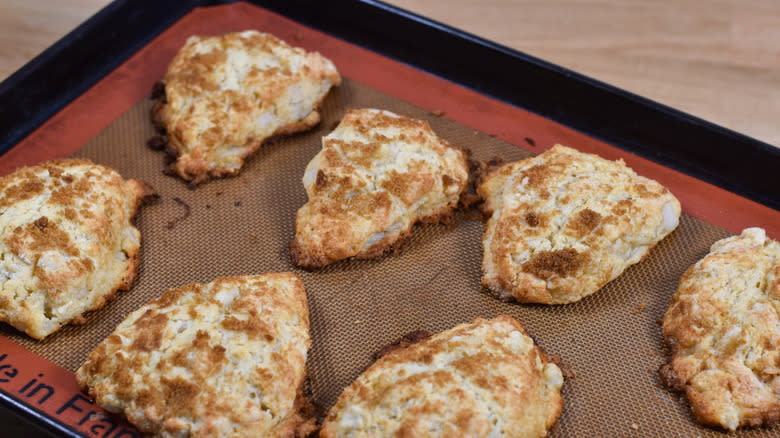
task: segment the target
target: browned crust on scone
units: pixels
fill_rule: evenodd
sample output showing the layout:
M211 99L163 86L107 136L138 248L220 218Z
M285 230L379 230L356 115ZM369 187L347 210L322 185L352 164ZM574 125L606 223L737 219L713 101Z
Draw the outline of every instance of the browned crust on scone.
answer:
M663 337L672 354L670 361L657 369L661 380L671 390L685 394L696 421L704 425L733 430L744 427L773 426L780 423L780 399L777 388L780 359L780 335L774 330L778 323L778 300L780 289L780 246L759 228L748 228L740 234L714 242L708 254L685 271L663 320Z
M410 226L406 232L402 233L398 240L389 244L374 247L369 251L363 254L359 254L354 257L357 259L372 259L381 257L387 254L397 255L402 251L405 244L411 238L414 228L419 225L449 224L453 220L456 209L456 205L451 206L446 206L440 210L420 218Z
M473 171L474 187L479 187L488 176L503 166L506 163L502 157L493 157L492 159L476 162Z
M659 375L663 384L671 389L676 392L685 392L685 383L677 374L669 362L660 366L658 370Z
M372 355L372 362L365 368L369 368L376 361L387 355L409 347L427 339L434 335L434 333L426 330L416 330L402 336L398 339L384 346ZM528 336L534 341L543 362L553 363L561 369L562 373L565 378L574 378L576 374L572 367L563 361L560 356L548 354L538 343L534 336L532 335L523 327L521 331L524 335ZM556 417L561 413L560 409Z
M214 179L236 176L240 173L241 168L231 169L222 167L209 169L186 169L177 164L177 160L182 154L181 148L174 142L169 137L160 116L160 112L166 101L164 83L161 79L155 84L151 97L157 101L150 111L150 119L157 133L147 141L147 146L155 150L161 150L165 152L167 165L163 172L169 175L176 175L187 181L188 188L193 189L204 183ZM271 136L263 141L250 144L248 149L240 155L240 159L246 159L264 145L270 144L278 139L301 132L309 131L321 121L319 109L325 97L316 102L311 113L303 120L281 127ZM162 91L158 91L161 86Z
M302 120L282 127L275 131L270 140L277 136L285 136L309 130L321 122L321 116L319 112L319 108L323 99L321 99L315 104L311 113Z
M367 367L371 365L381 358L397 350L401 350L431 337L435 333L425 330L416 330L402 336L398 339L382 347L372 355L372 361ZM558 355L547 353L539 344L534 336L527 332L524 327L525 334L533 339L535 344L538 348L544 362L548 362L553 363L561 369L562 373L565 378L572 378L576 377L576 372L572 366L567 363Z
M372 359L372 363L378 360L382 357L397 350L406 348L432 336L434 334L426 330L416 330L402 336L398 339L386 345L373 354Z
M140 244L139 248L131 253L126 253L128 266L124 276L119 280L111 292L106 295L95 305L84 312L100 309L108 302L113 301L116 297L118 292L123 291L129 291L133 286L138 277L140 269ZM138 195L135 200L135 205L131 217L132 222L137 215L141 206L154 202L159 199L159 194L148 184L142 181L132 179L128 181L136 186ZM69 324L79 325L84 324L86 320L83 315L79 315L61 326L61 328Z
M401 253L405 245L413 235L413 229L419 225L451 224L455 217L455 213L458 209L457 200L452 205L448 205L437 211L423 217L419 218L416 222L412 223L408 229L401 233L395 241L382 245L376 245L367 252L353 256L352 258L359 260L377 259L387 255L397 255ZM323 253L316 253L304 250L295 236L288 245L291 260L293 264L305 270L314 270L345 259L332 259L328 257Z
M108 411L121 413L142 432L174 436L195 433L207 436L228 431L245 436L261 431L276 437L305 437L316 431L316 411L307 394L305 358L301 342L309 346L308 306L303 282L291 273L269 273L261 276L222 277L207 285L195 283L171 290L129 315L89 356L76 375L79 386ZM256 415L265 410L269 415Z
M169 65L164 77L153 88L151 97L155 102L150 114L152 123L161 136L149 143L154 149L164 149L168 155L165 173L182 178L192 188L208 180L238 175L246 159L274 137L292 134L311 129L321 120L318 110L329 89L340 84L341 79L332 63L318 53L296 48L269 34L251 30L207 37L192 36L177 53ZM303 101L293 102L296 97L287 94L291 87L298 85ZM236 86L224 85L231 80L238 81ZM302 68L294 68L295 63L302 63ZM226 101L229 111L221 107ZM224 71L236 71L232 76Z
M301 438L305 438L314 435L319 429L317 422L318 415L316 406L312 402L311 397L305 393L303 382L295 398L293 408L296 414L287 424L286 428L277 435L279 436Z
M42 244L58 247L71 256L78 256L79 249L74 247L69 235L62 231L57 220L53 220L50 215L61 215L76 224L91 223L87 218L77 219L83 203L88 203L83 193L91 191L90 185L99 183L93 180L87 184L84 176L75 178L69 171L85 166L85 175L94 175L93 171L107 176L105 189L118 190L123 194L117 194L122 203L130 204L126 218L130 227L141 205L155 199L157 195L152 187L145 183L134 179L124 179L115 169L94 163L87 159L67 158L53 160L34 166L17 169L13 174L3 177L3 184L26 180L31 190L25 190L18 199L25 200L46 190L51 190L51 197L42 204L40 208L49 208L48 213L40 212L40 217L31 224L16 228L6 241L8 245L16 246L14 253L28 246L24 241L25 229L34 228L33 234L28 237L41 242L32 244L31 251ZM26 332L33 338L41 339L69 324L85 324L85 313L101 308L121 291L130 290L138 276L140 265L140 241L137 248L122 248L126 256L124 271L121 275L113 276L114 284L108 283L108 288L98 287L101 293L88 299L80 313L69 318L63 314L46 319L57 320L57 327L47 329L45 334L38 333L41 329L32 319L11 317L6 321ZM59 290L63 276L58 274L45 277L41 270L33 271L32 275L43 279L40 293L48 295L50 290ZM107 267L100 264L96 265L89 257L83 263L76 263L79 275ZM105 227L115 222L100 223L97 233L106 233ZM42 169L48 173L48 177L36 176ZM4 202L15 203L5 193ZM125 196L128 190L132 191L133 197ZM34 324L23 329L17 325ZM10 191L22 184L8 187Z
M131 223L135 219L142 205L146 205L159 201L159 195L153 187L143 181L132 179L128 181L135 186L137 195L131 216ZM129 266L126 274L122 279L120 284L114 292L121 290L127 291L131 289L138 276L140 265L140 244L139 249L130 254L127 254ZM115 296L115 292L106 297L107 300L112 300Z
M429 436L425 432L428 419L442 425L448 425L445 429L436 428L435 436L469 436L468 430L486 433L483 425L507 436L545 436L554 425L562 412L563 400L560 396L560 376L555 369L547 369L552 357L543 352L518 321L506 314L489 321L478 318L471 324L463 324L441 333L433 335L423 331L412 332L385 347L374 357L374 361L341 395L326 417L320 435L324 437L345 436L349 431L357 436ZM514 343L512 347L493 336L497 332L486 331L482 342L455 340L462 335L469 336L477 330L475 325L497 323L502 326L501 333L518 331L525 337L523 348ZM511 398L470 397L470 382L474 379L482 390L499 392L503 395L514 394ZM496 374L491 364L492 360L518 367L516 375L513 368L506 368L511 374ZM505 422L510 422L507 430L498 429L495 417L486 418L477 412L485 408ZM529 379L517 384L517 391L528 392L523 395L508 390L507 386L515 385L514 375ZM448 365L463 373L462 380L448 378ZM480 426L458 421L465 412L480 422ZM499 410L482 404L494 402L512 411ZM526 404L533 405L538 402L544 405L534 407L532 413L523 412ZM475 401L467 409L456 398ZM401 404L410 399L409 406L400 407L400 414L395 414ZM493 379L505 382L511 378L512 384L495 383ZM345 411L350 413L350 420L345 420ZM499 351L490 349L500 343ZM389 410L395 413L391 416L386 415ZM532 342L530 348L525 342Z
M676 228L680 211L679 203L668 190L656 182L638 175L620 161L609 161L594 155L558 145L538 156L503 165L497 160L484 161L480 167L478 192L484 200L480 208L484 216L490 216L483 239L483 286L500 299L522 302L548 304L564 304L574 302L594 293L619 275L629 266L642 260L658 242Z
M715 418L707 414L712 409L708 400L700 397L692 397L692 392L688 390L688 384L675 372L670 359L670 362L660 366L658 370L659 375L663 384L673 391L679 393L686 395L691 406L693 414L697 422L706 426L720 428L724 428ZM773 407L775 408L762 412L756 416L744 418L740 423L738 427L772 427L780 423L780 407Z
M486 210L483 206L483 197L477 193L477 189L490 174L504 164L504 160L500 157L494 157L488 160L480 161L474 159L471 154L470 150L464 149L468 154L469 171L470 177L467 190L462 194L459 201L460 209L464 211L468 211L475 207L479 211L475 214L470 214L468 218L471 220L477 220L486 221L491 212Z
M468 168L470 151L450 144L436 135L427 122L376 109L352 109L347 112L334 131L323 139L323 148L308 164L302 180L309 199L296 213L296 232L289 246L291 262L305 269L316 269L344 259L371 259L399 252L417 224L450 223L469 180Z

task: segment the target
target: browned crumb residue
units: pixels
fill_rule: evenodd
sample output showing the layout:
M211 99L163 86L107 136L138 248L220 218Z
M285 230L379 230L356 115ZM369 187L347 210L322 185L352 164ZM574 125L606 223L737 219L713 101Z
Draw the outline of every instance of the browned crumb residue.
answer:
M427 339L432 336L431 332L424 330L417 330L403 336L394 342L385 346L374 354L373 359L375 361L394 351L408 347L423 340Z
M547 362L551 362L558 366L561 371L562 375L567 379L576 377L576 372L572 366L562 360L562 358L558 355L545 353L542 349L542 352ZM534 340L535 344L537 342Z
M627 214L631 209L633 203L631 199L624 199L619 201L614 205L612 209L612 213L617 216L621 216Z
M578 223L584 228L591 230L596 227L600 223L601 215L589 209L584 209L579 213L578 218Z
M327 176L323 171L324 170L319 169L316 176L315 182L315 186L316 188L320 188L324 187L327 183L328 179Z
M539 253L530 260L522 265L523 271L533 274L540 278L545 279L549 278L555 275L565 277L576 272L582 263L582 256L574 248L566 248L561 250L551 251L543 251Z
M180 216L172 220L168 221L166 228L169 230L173 229L178 223L188 218L191 214L191 207L185 202L179 198L175 197L173 199L176 203L184 208L184 213Z
M504 160L500 157L494 157L485 161L474 162L472 170L470 168L474 187L478 187L482 185L489 175L501 168L504 164Z
M71 241L69 235L54 222L50 222L47 217L43 216L31 223L15 228L12 234L6 238L6 242L9 246L16 254L29 253L40 253L49 250L59 250L70 256L75 257L79 255L79 250Z
M528 225L532 227L536 227L540 224L540 220L538 216L534 213L530 212L525 215L525 220Z
M677 374L673 369L671 365L667 363L661 366L658 370L660 376L663 383L668 387L675 391L679 392L683 392L685 389L685 383Z
M480 196L474 193L463 193L459 201L459 210L466 212L465 219L467 220L478 221L482 220L484 215L478 211L474 211L471 209L481 203L482 199Z
M200 387L194 383L188 381L180 376L173 379L162 378L161 380L164 397L167 407L170 411L172 416L177 414L183 416L194 411L196 405L194 399L200 392Z
M522 171L522 176L527 177L527 186L533 188L542 188L547 178L552 174L550 169L543 165L536 165Z
M0 200L0 207L8 206L18 202L33 198L33 197L44 191L44 184L39 180L35 178L30 178L30 180L25 181L6 187Z
M587 208L582 210L569 222L568 227L571 233L576 236L582 237L588 234L596 228L601 221L602 216L599 213Z
M166 100L165 84L163 81L159 80L153 85L150 98L153 100Z
M164 333L164 327L168 320L165 314L155 313L149 310L140 318L135 322L135 326L139 328L140 333L133 343L132 348L137 351L149 352L157 349L160 347Z
M270 330L262 320L250 318L245 320L237 318L233 316L228 316L220 323L221 327L227 330L244 333L251 339L258 339L263 338L267 341L273 341L274 338Z
M147 142L146 146L153 150L164 150L168 142L164 137L158 135L150 138Z

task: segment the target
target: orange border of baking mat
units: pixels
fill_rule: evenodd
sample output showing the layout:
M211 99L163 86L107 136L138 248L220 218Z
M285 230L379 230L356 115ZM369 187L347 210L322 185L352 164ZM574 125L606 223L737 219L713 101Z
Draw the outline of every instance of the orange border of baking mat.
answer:
M54 419L87 436L95 436L115 438L139 438L140 434L129 424L95 405L91 399L81 393L74 377L73 373L46 359L31 352L7 338L0 336L0 391L32 408L42 412Z
M466 88L352 44L309 28L277 14L246 3L195 9L182 18L99 82L67 106L0 158L0 174L7 174L21 165L32 165L44 160L70 155L122 114L149 94L153 84L162 77L169 62L188 36L195 34L216 34L253 28L272 33L295 45L320 52L333 61L343 75L382 92L431 111L444 111L449 119L490 134L515 145L530 145L526 149L539 153L559 142L612 160L621 158L639 174L655 179L667 187L680 199L685 213L736 233L749 226L761 226L773 237L780 238L780 212L684 174L607 144L545 118L485 96ZM0 357L8 350L23 357L23 362L32 369L46 369L61 394L68 390L73 397L78 393L71 373L0 336ZM56 418L74 427L78 415ZM57 408L47 403L42 410L50 415L56 414ZM532 137L534 146L527 142Z

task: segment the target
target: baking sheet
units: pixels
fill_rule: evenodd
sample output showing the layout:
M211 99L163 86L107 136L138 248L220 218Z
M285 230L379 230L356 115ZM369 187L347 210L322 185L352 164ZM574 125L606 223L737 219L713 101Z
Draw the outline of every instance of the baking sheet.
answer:
M579 302L563 306L524 305L497 301L480 287L483 223L460 214L454 224L418 227L400 254L369 261L344 261L311 273L297 269L290 262L286 246L294 233L295 212L307 200L301 180L307 162L320 150L320 139L334 127L347 108L376 107L427 120L435 131L454 145L471 149L477 160L500 156L509 161L528 157L532 153L498 139L347 79L326 98L322 110L323 120L314 130L267 144L248 160L239 177L217 180L190 191L182 181L162 174L164 155L143 146L154 133L147 115L152 101L145 99L111 124L75 154L118 169L124 176L145 180L161 193L161 202L143 208L136 222L142 233L141 273L135 287L103 308L86 314L86 325L66 327L40 342L27 338L6 325L0 325L0 334L73 372L93 349L126 315L168 289L195 281L206 282L219 276L280 271L294 271L304 280L310 305L312 345L309 358L310 384L315 404L326 411L344 388L365 368L374 352L408 332L421 329L439 331L478 317L489 318L505 312L519 319L547 352L559 355L577 374L563 385L564 409L552 436L719 436L728 434L695 425L689 409L679 397L661 386L656 369L667 360L659 323L683 271L706 253L713 242L730 234L725 230L684 214L678 229L656 246L646 259L595 294ZM728 436L777 436L778 427L742 430ZM176 198L189 205L190 215L185 218L186 209Z

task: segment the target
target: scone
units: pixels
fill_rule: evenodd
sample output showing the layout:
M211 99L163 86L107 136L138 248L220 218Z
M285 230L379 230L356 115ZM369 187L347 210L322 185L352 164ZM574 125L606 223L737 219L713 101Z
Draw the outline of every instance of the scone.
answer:
M136 180L125 180L116 170L81 159L67 159L48 162L38 166L22 168L0 179L0 252L0 319L35 338L42 339L69 322L83 322L83 312L101 307L119 290L129 290L136 277L139 264L140 232L130 223L142 201L154 193L148 186Z
M483 212L490 215L483 238L483 285L501 298L533 303L560 304L575 302L593 293L623 272L627 267L640 261L652 247L677 227L681 210L678 200L665 188L655 181L639 176L620 160L613 162L563 146L558 145L535 157L504 165L486 176L476 189L484 201Z
M292 273L272 273L263 275L220 278L208 284L192 284L165 292L162 296L133 312L92 352L76 373L79 386L107 411L122 414L142 432L156 436L302 437L313 431L316 424L303 409L309 405L301 392L305 374L305 363L310 342L307 299L302 281Z
M340 84L340 77L332 62L318 53L292 47L272 35L251 30L210 37L191 36L171 62L163 79L164 89L152 111L152 119L156 127L165 134L164 141L156 143L156 147L164 147L174 161L168 170L195 185L216 178L237 174L246 158L271 137L307 130L319 122L320 118L317 108L331 87Z
M685 272L663 321L663 334L673 353L670 363L661 368L662 378L674 389L685 392L697 420L702 423L733 430L739 427L776 424L780 418L780 243L766 237L764 230L757 228L747 228L739 235L720 240L712 245L711 252Z
M320 433L321 438L350 437L543 437L563 410L560 392L563 381L561 370L553 364L528 335L519 322L505 315L491 320L477 319L473 324L463 324L407 347L391 352L377 360L344 391L326 417Z
M309 201L297 211L295 239L290 243L291 258L296 265L309 269L322 267L333 262L353 257L364 259L377 257L395 248L409 235L414 224L442 221L450 217L469 181L468 156L466 151L454 147L435 135L426 122L375 109L349 110L337 128L323 139L323 148L307 166L303 179Z

